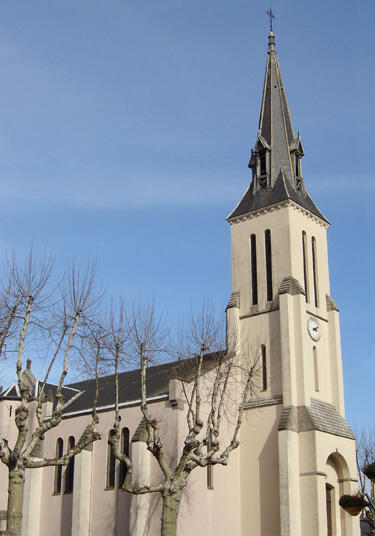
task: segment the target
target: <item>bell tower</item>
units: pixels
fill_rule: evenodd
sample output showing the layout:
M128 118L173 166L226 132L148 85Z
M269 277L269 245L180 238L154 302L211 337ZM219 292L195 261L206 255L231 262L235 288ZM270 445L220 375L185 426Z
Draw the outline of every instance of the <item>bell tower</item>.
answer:
M241 466L242 534L296 536L359 535L359 523L338 507L338 500L343 493L355 493L357 486L354 436L345 418L338 307L331 297L326 233L329 223L307 193L301 162L304 152L300 134L295 135L275 46L275 37L271 29L268 39L267 61L258 129L249 164L252 174L251 184L227 219L231 227L232 275L232 295L227 307L228 347L235 342L243 356L251 354L258 364L258 394L246 403L248 420L241 430ZM247 516L249 497L258 502Z

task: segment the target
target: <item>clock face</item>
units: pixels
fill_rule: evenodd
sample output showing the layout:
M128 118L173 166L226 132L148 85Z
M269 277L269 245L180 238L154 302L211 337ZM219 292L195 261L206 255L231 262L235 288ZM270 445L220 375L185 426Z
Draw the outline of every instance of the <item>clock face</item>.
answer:
M321 337L321 330L320 325L317 319L313 317L308 318L307 327L310 336L314 341L318 341Z

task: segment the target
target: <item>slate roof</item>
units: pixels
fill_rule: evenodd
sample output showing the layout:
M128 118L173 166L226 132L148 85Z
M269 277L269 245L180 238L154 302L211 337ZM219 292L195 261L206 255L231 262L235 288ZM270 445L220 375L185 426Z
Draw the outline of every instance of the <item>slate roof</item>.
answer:
M239 308L240 306L240 296L239 292L232 292L232 293L229 300L227 305L226 310L232 308Z
M281 294L287 294L294 295L301 294L305 295L306 293L302 286L297 279L291 276L287 277L285 277L282 281L280 285L278 293Z
M326 219L307 193L305 195L302 191L294 189L290 183L280 170L279 175L273 188L258 191L255 195L253 192L252 183L248 188L238 205L228 217L227 220L229 221L237 217L286 201L291 200L322 220L329 224L329 221Z
M259 122L258 138L262 137L271 149L271 184L273 184L279 173L280 169L285 169L288 180L292 180L293 172L291 168L290 155L290 149L295 141L295 137L280 68L276 52L274 34L270 32L269 37L267 61L263 92L262 103Z
M148 367L146 381L148 399L164 395L168 397L169 389L169 383L171 379L179 378L188 382L194 378L197 357L184 359ZM94 378L64 385L61 390L67 402L80 391L82 395L69 405L66 410L66 414L85 412L91 410L96 390L96 382ZM119 373L119 405L126 403L139 403L141 396L141 384L140 369ZM97 405L98 410L108 409L114 406L115 398L115 374L98 378L99 390L99 397ZM202 375L215 368L218 358L223 356L225 352L221 351L216 353L205 354L202 366ZM19 398L15 383L0 394L0 398ZM50 390L54 399L58 385L47 383L44 391L46 396ZM36 392L39 392L42 382L38 381L36 385Z
M194 377L195 367L197 363L197 357L187 359L169 362L147 368L146 384L147 388L147 399L164 395L167 396L169 392L169 382L171 379L180 378L190 382ZM140 369L119 373L119 403L121 404L134 402L138 404L141 397L141 380ZM66 387L75 389L79 391L84 391L82 395L67 408L67 413L86 411L90 410L95 396L96 384L95 379L89 379L67 385ZM104 408L113 407L115 400L115 375L111 375L99 378L99 397L97 405L98 409ZM216 361L219 355L223 355L223 351L219 353L205 354L202 366L202 373L204 374L216 366Z
M326 294L326 301L327 311L329 312L334 310L339 312L339 309L332 297Z
M15 399L16 399L20 398L20 395L18 387L15 382L12 385L3 390L0 394L0 398Z
M302 432L315 430L324 432L338 436L354 439L356 439L346 419L339 414L333 405L318 399L311 399L311 406L292 406L286 407L282 410L278 430L289 430L297 432Z
M0 394L0 398L13 399L19 399L20 395L17 383L15 382L10 386L2 391ZM76 389L66 386L62 386L62 393L66 400L72 397L77 391ZM45 385L44 392L47 395L50 391L54 399L57 389L57 385L47 382ZM43 382L38 380L35 385L35 391L31 394L36 397L40 392L41 387L42 389Z
M144 418L142 418L132 438L132 442L147 442L148 438L148 435L146 421Z

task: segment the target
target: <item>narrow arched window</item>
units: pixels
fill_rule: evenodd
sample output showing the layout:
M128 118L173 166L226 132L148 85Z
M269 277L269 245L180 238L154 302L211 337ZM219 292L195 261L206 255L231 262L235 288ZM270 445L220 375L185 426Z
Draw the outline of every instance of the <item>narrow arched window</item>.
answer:
M59 494L61 493L62 485L62 472L63 466L61 465L57 465L55 466L54 487L54 492L55 494ZM56 458L58 458L62 457L63 453L63 440L62 438L58 438L56 444Z
M258 302L258 295L257 272L257 264L256 241L256 235L252 233L250 243L251 241L251 271L252 293L252 304L257 306Z
M267 301L272 301L273 297L272 280L272 261L271 238L271 234L270 230L265 230L265 249L266 271L266 275L267 297Z
M125 456L129 457L130 448L130 443L129 439L130 437L129 430L126 426L122 429L121 438L121 448L122 454L127 455ZM120 462L120 466L119 487L121 487L122 486L126 477L128 469L126 464L124 460Z
M74 477L74 465L75 457L71 456L65 472L65 487L64 491L65 493L69 493L73 491ZM75 440L73 436L70 436L68 440L68 453L75 445Z
M107 468L106 485L106 489L112 489L115 487L116 465L116 459L113 453L112 447L109 441L114 434L114 430L110 430L108 435L107 458Z
M313 348L313 357L314 377L314 383L315 391L319 392L319 376L318 361L317 350L315 346Z
M303 231L302 234L302 242L303 264L303 269L304 283L305 297L307 304L309 301L309 297L308 276L307 255L307 244L306 240L307 240L305 231Z
M267 389L267 358L266 349L265 345L261 345L261 350L262 370L262 391L268 390Z
M318 284L317 263L316 241L315 237L312 237L312 254L313 272L314 294L314 298L315 306L318 307L319 305Z

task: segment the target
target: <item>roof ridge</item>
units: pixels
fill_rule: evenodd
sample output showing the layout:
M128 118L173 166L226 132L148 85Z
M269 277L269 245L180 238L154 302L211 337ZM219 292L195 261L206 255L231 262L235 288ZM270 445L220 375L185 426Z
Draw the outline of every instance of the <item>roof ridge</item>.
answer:
M186 363L190 360L195 359L198 355L197 353L196 355L172 361L167 361L164 363L156 364L147 368L148 371L152 370L161 369L173 366L175 364L179 364ZM91 377L93 378L88 378L84 380L80 380L79 382L74 382L64 385L64 387L73 388L72 386L76 386L90 381L95 381L95 377ZM133 373L141 371L141 367L121 372L119 372L119 377L122 376ZM103 376L99 376L99 380L105 380L115 376L115 373ZM204 357L212 356L220 352L224 352L224 350L220 350L218 351L205 354L204 353Z

